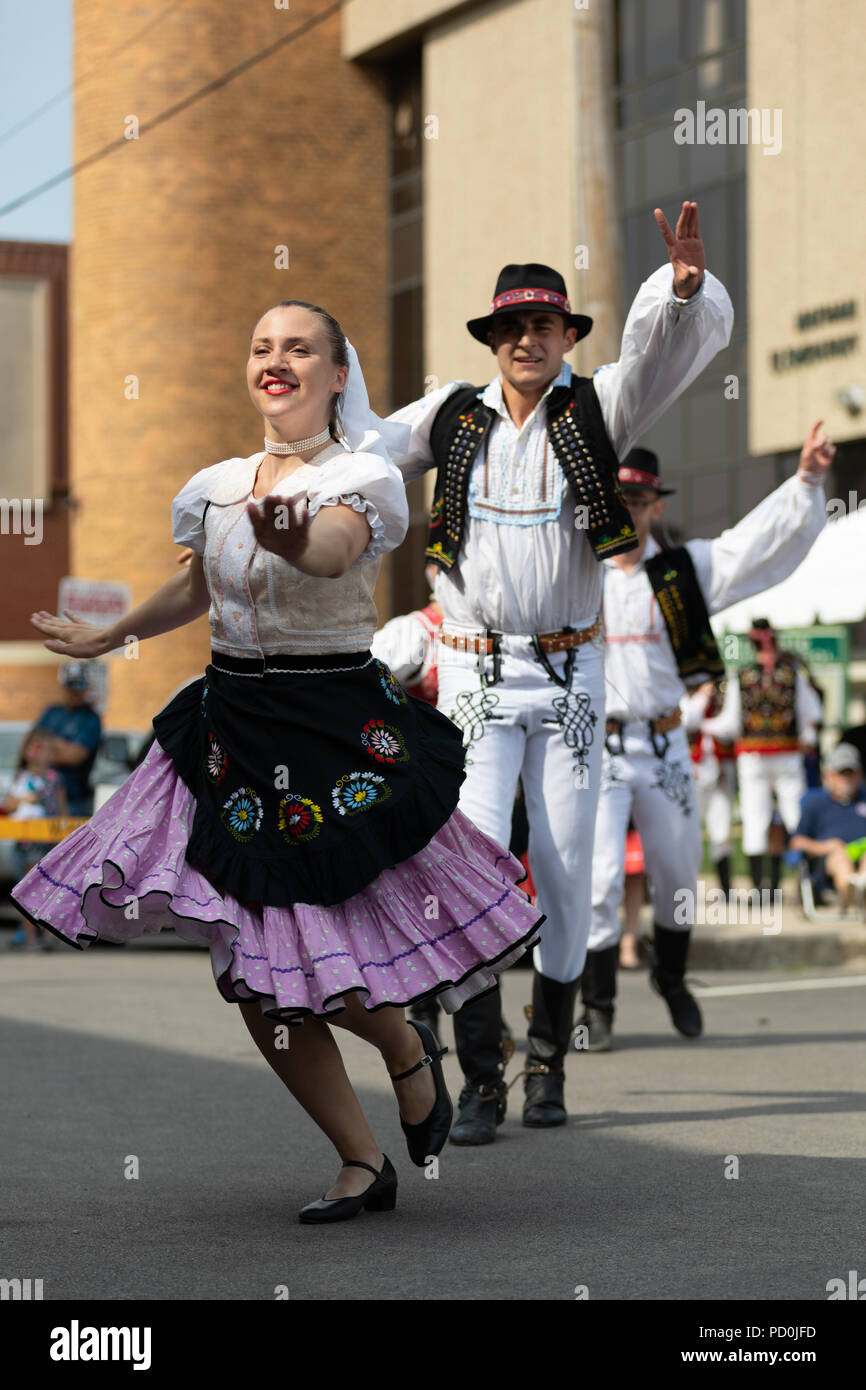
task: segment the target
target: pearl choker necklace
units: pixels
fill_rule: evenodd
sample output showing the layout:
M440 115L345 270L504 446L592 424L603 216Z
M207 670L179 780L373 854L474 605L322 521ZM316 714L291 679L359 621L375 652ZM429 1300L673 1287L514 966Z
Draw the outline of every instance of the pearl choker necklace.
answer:
M322 432L315 436L291 442L278 442L265 437L264 441L266 452L281 455L291 455L322 446L331 438L330 427L326 427Z

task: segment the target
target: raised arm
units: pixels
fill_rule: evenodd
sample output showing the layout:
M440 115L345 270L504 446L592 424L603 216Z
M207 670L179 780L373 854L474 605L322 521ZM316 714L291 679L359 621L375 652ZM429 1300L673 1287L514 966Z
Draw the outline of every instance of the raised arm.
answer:
M660 209L655 209L655 218L668 250L670 261L652 274L641 286L632 305L624 329L619 361L597 368L593 379L608 433L617 455L622 458L675 400L691 384L730 339L733 323L733 307L723 284L707 271L696 202L684 202L674 234Z
M194 554L189 564L180 569L158 590L140 606L114 623L104 627L81 621L66 609L63 618L41 611L32 615L31 622L48 639L43 643L47 649L64 655L83 659L99 657L123 645L124 636L133 635L140 640L159 635L190 623L208 610L209 600L201 557Z
M821 431L821 420L813 425L801 452L798 473L770 494L735 526L711 541L701 540L687 543L710 614L714 614L745 598L778 584L794 571L804 559L827 520L823 483L836 449Z

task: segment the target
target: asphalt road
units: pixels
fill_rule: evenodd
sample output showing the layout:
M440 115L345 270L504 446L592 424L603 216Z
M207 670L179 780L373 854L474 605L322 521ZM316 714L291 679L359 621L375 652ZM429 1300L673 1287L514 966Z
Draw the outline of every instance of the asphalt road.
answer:
M336 1167L329 1146L262 1061L234 1008L217 996L206 952L151 948L2 956L1 1020L3 1130L0 1190L0 1277L42 1278L47 1299L271 1300L283 1284L292 1300L440 1299L569 1300L585 1284L591 1299L826 1299L827 1280L866 1270L863 1207L864 976L704 974L707 1036L693 1043L676 1036L643 974L623 977L616 1051L568 1059L569 1125L542 1133L521 1127L519 1083L497 1143L485 1149L445 1148L436 1180L408 1162L389 1084L377 1056L337 1029L361 1102L401 1177L397 1209L328 1228L301 1227L295 1211L328 1187ZM512 970L505 987L505 1014L518 1033L530 976ZM457 1062L445 1059L456 1099ZM130 1155L138 1159L138 1178L125 1177ZM844 987L822 988L812 980L838 980ZM761 992L730 993L740 982Z

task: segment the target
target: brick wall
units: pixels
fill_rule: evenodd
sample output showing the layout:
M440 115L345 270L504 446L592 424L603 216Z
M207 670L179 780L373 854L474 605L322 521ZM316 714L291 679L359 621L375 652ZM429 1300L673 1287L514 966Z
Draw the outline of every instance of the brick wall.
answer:
M246 395L244 368L252 325L264 310L287 296L312 299L334 312L359 351L373 404L384 406L387 385L385 205L388 125L384 92L378 76L340 59L340 17L336 15L171 120L142 134L77 176L71 279L71 407L72 573L85 578L126 580L137 605L172 574L177 553L170 534L170 499L196 470L235 454L246 456L261 448L262 422ZM75 71L98 70L75 94L75 159L123 135L128 116L142 123L326 8L321 0L293 0L289 10L235 0L179 6L118 55L113 51L143 26L142 12L101 0L79 0L75 7ZM206 618L191 626L142 644L138 661L112 663L108 724L143 728L176 686L204 668L208 652ZM275 246L289 246L289 270L274 269ZM126 399L124 382L137 377L138 399Z

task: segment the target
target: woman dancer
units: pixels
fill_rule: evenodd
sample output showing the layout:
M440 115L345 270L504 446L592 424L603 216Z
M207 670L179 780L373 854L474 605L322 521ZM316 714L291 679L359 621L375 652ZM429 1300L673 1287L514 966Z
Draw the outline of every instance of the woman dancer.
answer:
M422 1023L406 1021L402 1006L436 995L449 1012L494 984L495 974L518 958L537 933L538 914L517 886L522 866L456 809L464 773L461 731L430 705L411 699L368 649L377 623L373 592L380 556L400 544L409 523L404 484L386 449L406 443L370 411L360 366L338 323L320 307L292 300L270 309L254 327L246 373L249 394L265 423L265 452L224 461L195 474L172 503L173 539L195 551L191 561L121 623L104 628L40 611L32 619L51 650L78 658L103 655L133 632L140 640L177 628L209 610L212 658L204 676L183 688L153 720L157 740L140 766L93 818L47 855L12 891L18 910L75 946L101 936L116 942L171 926L185 939L209 943L217 988L240 1012L265 1059L334 1145L344 1165L332 1188L298 1214L303 1222L329 1222L395 1206L397 1178L363 1116L326 1019L347 1028L378 1049L394 1084L410 1157L419 1167L445 1144L452 1116L435 1038ZM289 1048L279 1046L275 1030L293 1024Z

